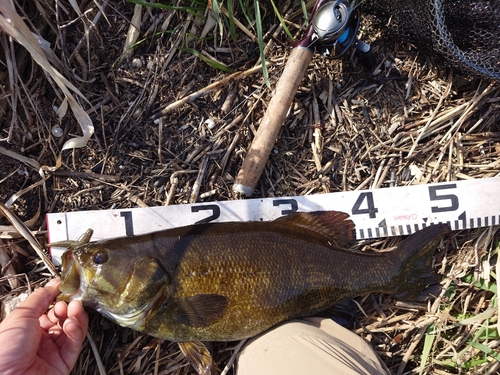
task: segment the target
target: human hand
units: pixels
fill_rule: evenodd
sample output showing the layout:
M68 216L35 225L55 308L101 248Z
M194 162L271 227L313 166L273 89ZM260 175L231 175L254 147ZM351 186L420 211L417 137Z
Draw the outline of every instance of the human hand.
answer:
M46 286L35 291L11 313L6 318L0 325L0 374L31 375L65 375L70 373L79 355L88 327L88 317L80 301L72 301L68 304L61 301L56 303L54 307L46 313L48 307L54 300L59 293L60 279L53 279Z

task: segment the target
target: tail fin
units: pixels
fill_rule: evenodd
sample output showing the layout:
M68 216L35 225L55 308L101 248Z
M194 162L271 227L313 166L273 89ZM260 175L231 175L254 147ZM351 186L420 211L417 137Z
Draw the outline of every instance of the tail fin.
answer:
M399 243L395 252L401 258L401 268L397 283L398 287L395 293L396 298L401 299L414 297L420 294L424 288L437 282L436 278L431 269L432 259L432 254L445 234L451 230L448 224L437 224L425 228L411 235Z

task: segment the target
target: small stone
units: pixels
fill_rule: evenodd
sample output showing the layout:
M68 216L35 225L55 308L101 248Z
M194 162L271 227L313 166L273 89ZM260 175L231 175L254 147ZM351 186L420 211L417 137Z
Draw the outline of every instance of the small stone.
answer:
M205 121L205 123L206 125L209 130L213 129L216 125L214 121L210 118Z
M63 136L63 132L62 128L58 125L54 125L56 126L53 126L51 131L54 136L59 138Z
M141 68L143 64L140 58L134 58L132 61L132 66L136 67L137 68Z

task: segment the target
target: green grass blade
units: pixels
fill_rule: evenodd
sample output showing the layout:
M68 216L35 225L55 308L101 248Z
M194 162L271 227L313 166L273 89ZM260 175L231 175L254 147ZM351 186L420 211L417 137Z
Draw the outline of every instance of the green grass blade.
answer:
M221 70L225 72L232 72L235 70L234 69L227 67L227 66L216 61L191 48L179 48L180 51L187 52L192 54L196 56L206 63L206 64L215 69Z
M462 319L462 320L458 322L462 325L469 325L478 323L490 318L495 314L497 310L496 307L489 307L484 311L478 314L476 314L468 318Z
M301 0L301 6L305 22L304 20L304 22L306 29L309 25L309 21L307 11L306 4L305 0Z
M426 333L425 336L423 349L421 357L419 372L419 375L423 375L422 374L425 368L425 365L429 362L429 355L433 346L436 336L437 335ZM435 326L431 325L428 330L433 330Z
M125 0L130 3L142 5L147 7L163 9L194 12L202 11L205 9L202 7L193 7L181 6L167 5L159 3L152 3L142 0Z
M229 31L232 38L235 42L237 40L236 29L236 27L234 21L234 1L232 0L228 0L227 6L229 23Z
M480 281L475 282L474 279L474 275L471 273L464 276L463 280L466 282L471 284L483 290L491 292L495 294L495 296L498 292L497 288L497 284L493 282L489 282L483 279L478 280Z
M284 20L276 6L274 0L270 0L272 6L276 15L278 18L283 29L291 40L294 41L294 39L291 33L285 23Z
M254 23L250 13L249 12L250 3L248 2L251 0L239 0L240 7L246 20L251 28L255 30L253 24Z
M220 33L220 38L222 41L223 33L223 23L221 15L220 5L217 0L212 0L212 8L213 16L218 25Z
M254 0L255 12L255 17L257 33L259 48L262 67L263 75L266 84L268 88L271 88L267 67L265 61L264 47L263 36L262 24L261 19L260 8L258 0Z
M471 342L471 345L477 349L482 351L483 352L487 355L493 358L498 361L500 361L500 353L483 344L476 342Z

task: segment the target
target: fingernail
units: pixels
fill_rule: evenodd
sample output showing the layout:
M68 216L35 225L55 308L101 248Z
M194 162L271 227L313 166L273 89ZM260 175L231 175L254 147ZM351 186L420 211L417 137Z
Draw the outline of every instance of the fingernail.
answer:
M59 278L55 278L51 280L45 285L48 286L52 286L58 284L60 280Z

